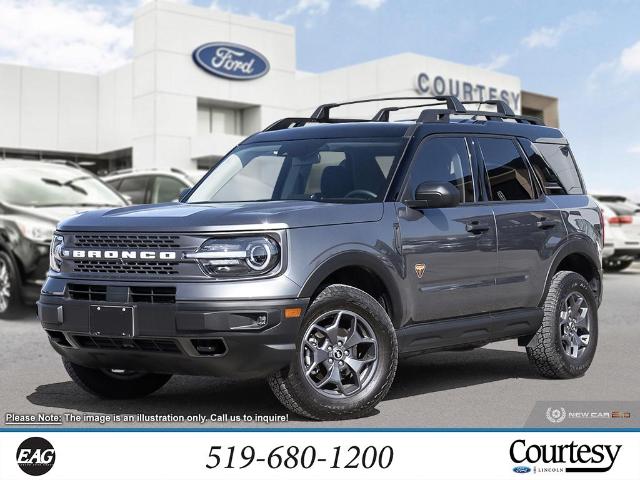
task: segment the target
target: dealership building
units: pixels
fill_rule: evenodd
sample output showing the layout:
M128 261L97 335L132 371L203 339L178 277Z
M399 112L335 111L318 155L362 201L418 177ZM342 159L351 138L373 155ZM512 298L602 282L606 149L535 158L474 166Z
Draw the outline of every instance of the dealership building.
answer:
M517 112L542 117L548 125L558 126L557 98L521 90L520 78L489 70L409 53L397 55L321 73L300 72L296 67L296 31L291 26L209 9L158 1L146 4L135 12L133 57L130 63L107 73L91 75L5 64L0 64L0 158L61 159L83 162L102 172L122 168L204 168L214 163L242 139L282 117L310 115L318 104L378 97L456 94L461 100L504 99ZM336 116L353 117L374 114L378 105L358 105L334 110Z

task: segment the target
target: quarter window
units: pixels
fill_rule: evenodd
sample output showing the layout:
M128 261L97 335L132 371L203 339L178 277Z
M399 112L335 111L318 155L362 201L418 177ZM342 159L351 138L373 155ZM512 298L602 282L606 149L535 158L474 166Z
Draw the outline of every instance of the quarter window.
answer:
M529 200L536 197L530 173L524 160L512 140L505 138L479 138L478 142L484 159L489 187L490 201L506 201Z
M416 154L411 168L409 184L410 194L413 195L418 185L424 182L449 182L457 188L460 194L460 203L471 202L475 201L473 180L469 150L465 139L456 137L440 137L427 140L420 148Z
M549 165L557 177L562 188L569 194L584 194L584 189L574 160L568 145L537 143L535 145L548 165Z

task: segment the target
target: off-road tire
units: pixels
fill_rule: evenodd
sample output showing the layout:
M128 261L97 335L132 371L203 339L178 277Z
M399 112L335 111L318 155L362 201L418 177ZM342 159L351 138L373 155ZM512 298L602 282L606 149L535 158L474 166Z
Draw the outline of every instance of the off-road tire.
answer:
M633 264L634 260L619 260L615 258L609 259L603 259L603 270L610 272L618 272L624 270L629 267Z
M167 383L172 376L168 374L155 374L151 373L139 374L129 378L124 374L121 379L115 375L111 375L102 370L85 367L71 362L67 359L63 359L63 363L66 370L73 381L79 386L87 392L95 396L106 399L130 399L143 397L151 394L159 389Z
M574 272L562 271L555 274L551 282L544 304L544 315L542 323L537 332L526 348L529 359L540 375L548 378L565 379L582 376L590 367L596 351L598 336L597 299L585 278ZM583 296L587 303L591 314L591 320L589 344L584 353L578 358L572 358L565 353L562 347L560 337L560 313L564 299L573 291Z
M284 406L298 415L317 420L336 420L362 417L369 413L387 394L395 376L398 359L398 347L394 327L384 308L372 297L363 291L347 285L334 284L327 287L318 295L309 308L302 322L296 341L296 351L289 367L270 376L268 382L275 395ZM368 384L360 391L346 398L328 398L315 390L304 377L299 356L304 334L308 326L321 315L336 309L345 309L350 310L365 318L373 329L378 341L378 364Z
M19 269L13 257L7 252L0 250L0 265L5 267L9 282L9 295L6 308L0 311L0 318L5 319L14 319L23 315L24 313L24 306L21 293L21 278Z

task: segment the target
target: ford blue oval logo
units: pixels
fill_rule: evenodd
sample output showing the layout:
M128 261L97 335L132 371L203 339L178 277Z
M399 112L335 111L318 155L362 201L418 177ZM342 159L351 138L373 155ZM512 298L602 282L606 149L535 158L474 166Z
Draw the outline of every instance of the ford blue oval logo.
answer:
M267 74L270 68L268 60L260 53L250 48L232 43L215 42L202 45L193 51L193 56L194 62L201 68L211 74L230 79L239 80L247 80L259 78Z
M531 468L527 466L516 466L512 468L515 473L529 473L531 470Z

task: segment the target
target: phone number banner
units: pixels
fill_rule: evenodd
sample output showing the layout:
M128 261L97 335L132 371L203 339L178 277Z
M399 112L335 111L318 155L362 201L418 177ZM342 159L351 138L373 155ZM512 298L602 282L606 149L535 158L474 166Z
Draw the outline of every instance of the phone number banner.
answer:
M306 479L439 479L519 479L534 475L539 478L636 480L640 478L640 431L626 431L364 431L310 429L298 431L261 430L257 431L34 431L0 431L0 479L23 479L33 477L71 480L154 479Z

